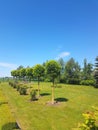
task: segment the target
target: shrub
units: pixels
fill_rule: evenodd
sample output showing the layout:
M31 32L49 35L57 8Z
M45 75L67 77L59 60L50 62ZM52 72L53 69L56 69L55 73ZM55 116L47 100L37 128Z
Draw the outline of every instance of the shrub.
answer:
M35 101L33 100L37 100L37 94L36 90L33 90L30 92L31 100Z
M88 113L83 113L83 116L85 120L84 123L80 124L79 128L80 128L84 130L95 130L95 126L96 128L95 123L96 121L95 116L93 112L86 112Z
M17 84L16 88L18 92L20 89L24 84L22 83L17 83ZM26 86L25 85L25 87L26 87Z
M70 78L67 80L68 84L78 84L76 85L80 84L80 79L76 78Z
M17 82L15 81L16 82L10 81L9 83L10 87L11 85L12 87L17 89L18 92L19 90L20 95L26 95L27 93L27 85L22 83Z
M60 79L60 83L66 83L66 79L65 76L61 76Z
M20 84L19 85L18 83L16 88L18 92L20 88Z
M26 95L27 93L27 87L24 85L20 85L20 87L18 86L19 87L19 91L20 95Z
M95 85L95 80L83 80L79 83L82 85L93 86Z
M98 123L97 125L98 121L98 108L93 107L94 111L90 111L90 112L83 113L84 121L83 123L79 124L78 129L76 130L98 130Z
M14 83L15 82L10 81L9 80L9 84L12 88Z
M17 87L18 82L16 81L9 81L9 85L14 88L18 88Z
M17 83L15 81L13 84L13 88L17 88Z

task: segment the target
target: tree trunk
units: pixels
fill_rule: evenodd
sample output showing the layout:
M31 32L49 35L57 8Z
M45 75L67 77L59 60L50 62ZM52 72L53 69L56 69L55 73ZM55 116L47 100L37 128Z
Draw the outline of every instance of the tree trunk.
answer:
M38 78L38 99L40 96L40 89L39 88L40 84L39 77Z
M52 91L52 104L54 104L54 80L53 78L53 82Z

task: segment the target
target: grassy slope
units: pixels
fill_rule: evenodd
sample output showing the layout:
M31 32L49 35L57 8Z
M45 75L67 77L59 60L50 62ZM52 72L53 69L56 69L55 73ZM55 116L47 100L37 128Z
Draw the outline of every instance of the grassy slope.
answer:
M15 128L16 122L15 124L15 120L10 110L10 108L7 100L4 94L1 89L1 88L2 87L0 83L0 130L13 130L11 129Z
M50 106L46 104L50 99L51 101L51 88L49 83L41 83L41 94L46 94L46 96L41 96L41 97L38 101L34 102L31 102L30 100L30 96L28 95L24 96L20 96L18 92L7 84L2 84L2 89L7 97L10 104L12 110L14 111L16 118L20 124L22 128L22 130L66 130L71 130L71 128L73 128L77 126L78 122L80 122L82 119L82 113L87 110L91 110L91 106L98 106L98 89L94 89L93 87L66 85L61 85L64 87L60 88L56 88L55 91L55 97L58 98L63 98L61 99L66 100L65 102L61 102L60 105L54 106ZM32 86L36 88L38 86L35 84Z

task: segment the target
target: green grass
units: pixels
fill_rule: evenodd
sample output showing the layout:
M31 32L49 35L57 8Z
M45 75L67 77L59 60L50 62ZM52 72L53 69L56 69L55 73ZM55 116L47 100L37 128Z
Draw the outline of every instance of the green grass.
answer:
M17 127L17 126L14 116L11 111L10 108L10 107L8 103L8 99L7 101L6 97L3 92L1 88L2 87L0 83L0 130L12 130Z
M15 117L15 118L19 123L22 129L23 130L70 130L73 128L77 127L77 124L83 120L82 115L83 112L93 109L90 107L95 106L97 106L98 108L98 89L92 88L94 87L86 86L70 85L66 85L62 84L62 88L55 88L55 98L61 102L57 105L52 106L52 105L47 104L48 101L51 101L51 84L49 83L41 83L40 86L40 94L42 95L38 101L30 101L30 95L24 95L26 96L20 95L19 96L19 92L18 92L7 84L8 83L2 83L2 86L0 87L6 96L10 106L12 112L13 110ZM37 84L35 83L31 86L33 86L33 88L37 88ZM5 108L4 104L3 106L0 105L0 109L3 107ZM0 126L4 125L5 124L0 122ZM6 115L6 111L4 111L5 116Z

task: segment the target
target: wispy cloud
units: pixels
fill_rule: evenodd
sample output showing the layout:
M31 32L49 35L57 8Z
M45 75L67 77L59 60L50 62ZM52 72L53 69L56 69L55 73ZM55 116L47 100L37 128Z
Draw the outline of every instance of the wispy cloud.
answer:
M3 67L13 69L17 67L17 66L18 65L9 63L1 62L0 63L0 67Z
M70 53L68 52L63 52L59 54L56 59L63 58L70 55Z

